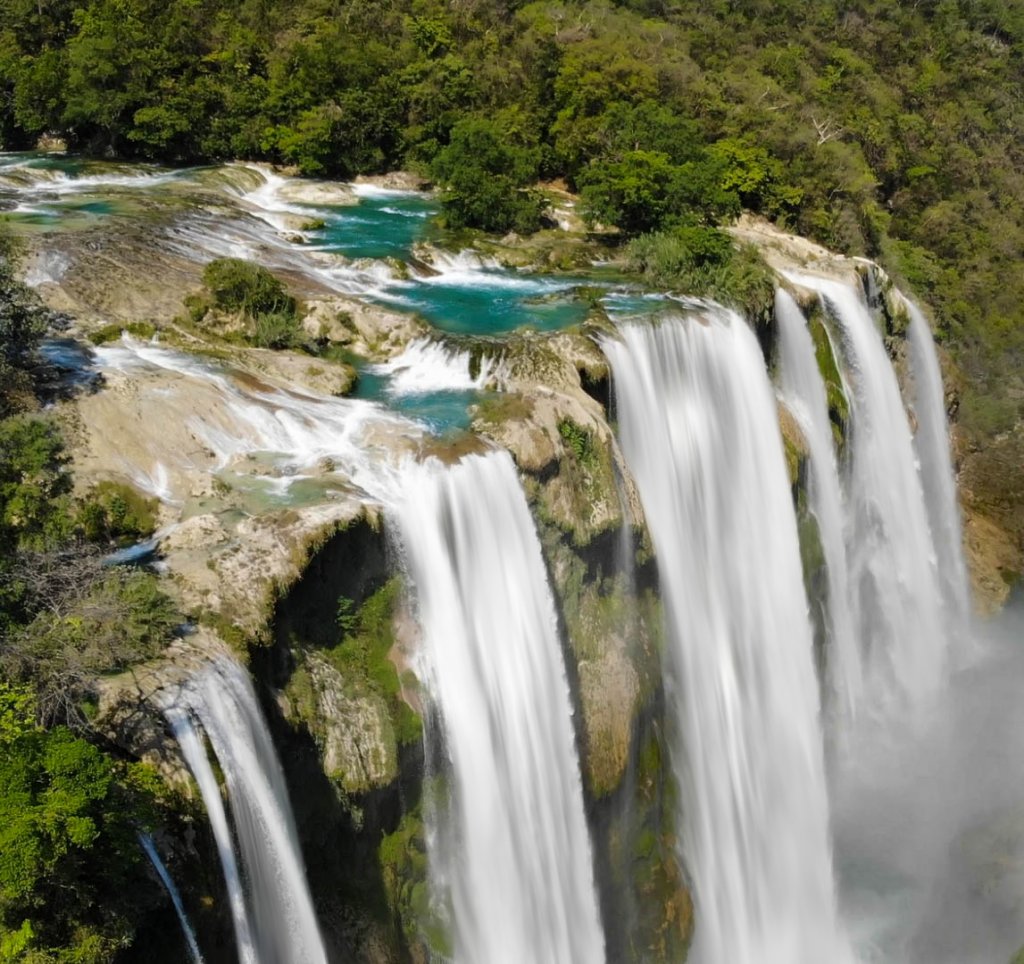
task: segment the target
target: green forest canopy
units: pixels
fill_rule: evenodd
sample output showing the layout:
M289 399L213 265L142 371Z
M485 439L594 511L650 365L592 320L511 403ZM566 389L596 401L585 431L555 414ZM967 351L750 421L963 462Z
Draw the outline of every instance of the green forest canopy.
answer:
M453 223L526 230L540 223L536 197L524 189L538 178L562 177L585 194L595 215L632 233L713 223L746 206L839 250L879 258L935 309L940 335L951 345L971 387L961 415L964 426L986 436L1009 427L1021 416L1019 373L1024 367L1024 216L1024 4L1019 0L703 0L684 4L644 0L521 3L514 0L295 0L0 0L0 141L6 148L31 147L42 132L62 132L76 150L174 162L259 157L295 165L306 174L342 177L408 166L430 172L450 186Z

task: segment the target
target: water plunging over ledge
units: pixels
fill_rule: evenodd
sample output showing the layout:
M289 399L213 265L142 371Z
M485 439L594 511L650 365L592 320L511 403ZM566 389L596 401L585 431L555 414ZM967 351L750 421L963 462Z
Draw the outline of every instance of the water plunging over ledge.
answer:
M225 656L217 658L166 698L165 713L201 790L213 829L225 876L234 923L240 964L326 964L327 959L309 892L284 778L274 747L245 669ZM208 735L226 780L232 825L241 853L241 866L235 855L234 844L218 786L194 722Z
M693 879L697 919L694 954L700 964L812 964L852 960L836 916L818 695L796 529L773 396L755 335L737 314L709 306L687 317L670 316L658 324L627 324L603 345L611 362L623 449L638 486L656 551L668 632L665 674L676 739L673 767L680 783L684 854Z
M555 611L537 536L513 462L505 451L468 457L449 468L435 461L407 466L403 497L394 509L424 637L419 673L443 720L444 740L452 771L450 830L441 836L455 852L430 854L450 880L457 964L601 964L604 954L579 765L571 722L571 702L557 634Z

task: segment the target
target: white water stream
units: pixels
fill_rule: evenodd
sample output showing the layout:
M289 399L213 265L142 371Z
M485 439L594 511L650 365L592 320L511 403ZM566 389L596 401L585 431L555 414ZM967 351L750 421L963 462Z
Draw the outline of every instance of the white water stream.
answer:
M181 896L170 873L160 855L152 836L148 833L139 832L139 841L162 883L171 900L180 923L191 961L195 964L203 964L203 958L199 949L195 934L187 915Z
M456 841L456 853L430 855L445 866L451 882L458 964L601 964L604 952L567 681L557 633L554 606L535 529L511 458L504 452L469 456L449 468L436 461L409 465L404 475L404 496L394 508L425 643L418 672L442 715L445 744L451 763L452 829L441 837Z
M811 510L817 522L828 575L826 672L834 709L839 715L849 717L854 713L861 689L861 659L850 606L848 570L844 540L843 502L825 387L816 361L814 345L799 307L788 293L781 288L776 291L776 320L778 328L778 348L779 386L782 399L797 420L807 442L810 467L808 494Z
M943 383L933 338L927 322L918 307L908 300L906 304L910 317L908 340L913 404L917 425L914 441L927 512L937 556L942 597L947 618L947 633L954 650L950 657L960 656L969 632L970 609L960 514L950 450Z
M851 458L847 488L847 552L855 627L864 654L865 682L872 707L886 715L903 713L898 706L924 710L935 698L945 674L946 638L935 553L910 428L896 377L879 330L860 292L847 284L810 275L794 275L791 279L818 292L834 324L851 406L850 440Z
M218 657L169 697L165 712L203 795L218 844L234 918L240 962L260 964L326 964L326 957L306 880L285 783L274 747L245 669L225 657ZM208 736L226 780L233 829L241 854L244 874L240 872L218 786L193 723L194 717Z
M835 964L851 959L836 918L817 685L796 530L774 400L757 341L746 323L734 313L710 307L687 317L672 317L657 325L624 325L619 339L603 345L612 365L622 448L635 476L656 550L668 632L666 667L668 703L675 715L677 743L674 765L681 787L680 822L697 911L694 959L702 964Z

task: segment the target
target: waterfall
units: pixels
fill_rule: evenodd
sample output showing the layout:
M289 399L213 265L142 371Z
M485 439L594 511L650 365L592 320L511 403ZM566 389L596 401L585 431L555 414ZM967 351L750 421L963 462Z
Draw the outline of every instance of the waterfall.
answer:
M189 957L194 964L203 964L203 959L199 949L194 931L189 921L179 892L168 870L160 856L151 834L140 832L138 836L141 845L151 862L171 900L179 920L189 953Z
M200 788L211 822L225 874L241 964L326 964L326 958L307 885L284 780L274 748L251 685L242 667L225 657L218 657L180 688L164 710ZM208 736L226 780L233 826L241 849L244 877L239 870L217 782L191 718L196 718Z
M425 641L419 673L439 711L451 767L452 827L438 838L458 848L455 854L431 854L431 862L446 867L455 919L455 960L469 964L595 964L605 959L568 688L557 631L555 611L537 535L511 458L504 451L466 457L449 468L436 461L408 466L403 495L394 508Z
M865 651L865 675L876 701L884 703L896 695L913 706L924 706L936 692L943 676L945 645L936 561L910 429L896 377L879 331L859 290L844 283L800 274L791 279L818 292L834 320L845 367L851 414L849 445L851 456L848 483L847 547L856 631Z
M710 306L692 317L672 317L655 326L628 324L603 346L612 366L622 446L637 483L656 550L667 623L666 687L678 737L674 761L682 798L678 816L697 909L694 957L703 964L811 964L850 960L836 917L817 685L795 520L774 399L756 338L738 315Z
M943 385L933 338L927 322L919 309L909 300L906 304L910 318L908 341L913 393L913 408L918 422L914 440L927 512L935 544L942 593L951 639L966 641L970 615L960 516L948 434Z
M164 711L185 759L199 786L211 825L225 878L240 964L255 964L257 959L241 877L234 851L230 828L217 781L201 740L187 712L172 706Z
M776 319L778 331L779 388L782 399L797 420L807 442L809 463L808 496L811 510L817 522L828 577L828 643L826 655L827 676L832 697L839 712L848 716L853 712L859 696L861 677L860 657L848 595L848 574L844 536L842 496L824 385L815 354L815 348L802 313L791 296L781 288L776 291Z
M443 343L426 339L417 339L409 344L401 353L388 361L370 366L371 373L392 377L388 392L392 396L400 396L442 391L484 390L493 375L494 361L486 356L480 359L478 373L473 376L470 351L453 348Z

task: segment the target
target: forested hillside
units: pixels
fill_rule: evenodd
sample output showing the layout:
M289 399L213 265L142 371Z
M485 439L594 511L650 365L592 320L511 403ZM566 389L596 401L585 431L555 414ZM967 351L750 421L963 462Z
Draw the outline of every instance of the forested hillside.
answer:
M257 0L0 0L0 141L5 149L31 147L43 132L60 132L76 150L187 163L224 158L262 158L297 166L303 173L343 177L401 167L419 168L448 184L450 222L526 233L541 223L542 202L524 189L538 180L562 177L586 196L592 216L634 234L670 228L695 264L717 257L714 236L702 229L747 207L839 250L877 257L934 309L939 329L968 378L959 420L972 438L991 438L1010 429L1021 415L1024 340L1024 4L1017 0L921 0L917 2L728 0L559 3L303 0L290 4Z

